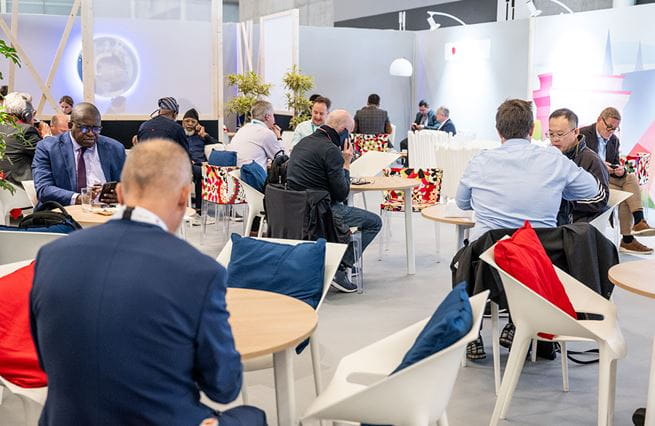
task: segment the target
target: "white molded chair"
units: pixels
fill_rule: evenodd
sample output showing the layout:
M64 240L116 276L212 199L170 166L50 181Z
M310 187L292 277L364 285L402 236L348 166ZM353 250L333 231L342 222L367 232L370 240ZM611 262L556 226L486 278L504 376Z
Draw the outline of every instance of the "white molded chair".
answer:
M240 169L236 170L232 170L229 174L239 181L244 191L245 197L248 207L248 217L245 223L244 236L248 236L253 224L255 217L260 217L260 221L258 231L258 237L262 237L263 233L265 219L264 206L264 194L246 183L240 177Z
M284 131L281 136L282 140L282 144L284 149L285 154L289 156L292 151L293 147L293 141L294 133L296 132L290 131Z
M12 209L21 208L28 208L32 206L31 202L25 190L10 183L14 190L13 195L9 190L0 189L0 226L9 223L8 218L7 220L9 214Z
M616 377L616 361L626 356L626 345L617 321L616 307L610 302L558 268L554 268L568 295L576 312L594 313L602 315L603 319L595 321L574 319L501 269L495 262L493 254L495 244L479 257L499 272L516 329L508 361L489 426L496 426L500 420L505 418L524 363L530 342L541 332L555 335L555 340L593 340L599 344L599 379L597 421L599 426L607 426L613 424Z
M319 419L408 426L424 426L436 424L447 425L446 409L454 386L467 342L476 340L489 290L470 298L473 314L473 325L468 334L452 345L394 374L389 375L400 363L403 357L429 319L425 319L343 358L340 362L331 383L310 406L302 419Z
M395 124L391 123L391 131L390 135L389 140L390 145L394 147L394 149L399 149L395 147L395 142L397 131L397 127Z
M27 180L21 182L24 189L28 198L32 205L32 207L36 207L38 200L34 182L33 180Z
M317 313L318 312L328 291L333 278L336 272L347 247L345 244L331 243L327 243L326 247L324 276L322 296L316 308ZM322 388L322 383L320 371L320 362L319 345L316 330L309 339L309 346L311 353L314 381L316 394L318 395ZM273 367L273 359L270 355L251 360L247 360L243 363L245 371L253 371L271 368ZM227 243L217 257L216 261L227 269L231 257L232 243L229 238ZM301 243L314 243L311 241L261 238L262 240L285 244L294 245ZM247 403L247 397L245 380L244 376L244 383L242 387L242 394L244 403Z
M68 234L37 232L13 231L0 231L0 265L6 264L29 259L34 259L42 246Z
M605 235L607 225L611 223L613 230L611 239L618 248L620 237L620 231L618 223L618 207L620 203L624 201L632 195L630 192L622 191L613 189L609 189L609 196L607 206L607 210L595 218L589 223Z
M216 143L218 144L209 144L204 146L204 150L205 156L208 160L212 150L220 151L224 151L225 149L225 145L220 143Z

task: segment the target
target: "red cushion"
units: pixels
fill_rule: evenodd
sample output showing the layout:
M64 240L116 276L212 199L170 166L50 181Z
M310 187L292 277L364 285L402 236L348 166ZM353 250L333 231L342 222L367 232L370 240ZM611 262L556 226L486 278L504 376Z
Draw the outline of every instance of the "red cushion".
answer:
M495 260L498 266L513 277L572 317L576 318L575 310L544 248L530 224L527 220L523 227L517 230L510 238L498 242L494 250ZM540 332L540 336L550 339L554 336Z
M28 265L0 278L0 338L0 376L18 386L29 388L43 387L47 385L47 377L44 371L40 367L30 328L29 307L29 297L34 275L34 261Z

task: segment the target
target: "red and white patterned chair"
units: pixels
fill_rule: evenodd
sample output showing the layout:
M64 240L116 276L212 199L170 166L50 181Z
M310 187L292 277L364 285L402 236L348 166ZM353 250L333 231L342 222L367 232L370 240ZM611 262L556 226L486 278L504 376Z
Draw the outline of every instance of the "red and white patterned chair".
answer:
M389 134L360 134L354 133L350 136L353 146L354 159L359 158L364 153L370 151L386 152L389 151L389 143L391 135Z
M202 226L203 234L206 234L206 226L209 204L213 204L215 207L214 213L218 220L218 206L222 206L224 210L223 214L223 218L226 222L226 231L229 235L229 219L232 214L232 207L236 205L246 205L245 193L239 182L234 177L230 175L230 172L239 168L235 166L229 166L223 167L210 165L203 162L202 169L203 180L202 185Z

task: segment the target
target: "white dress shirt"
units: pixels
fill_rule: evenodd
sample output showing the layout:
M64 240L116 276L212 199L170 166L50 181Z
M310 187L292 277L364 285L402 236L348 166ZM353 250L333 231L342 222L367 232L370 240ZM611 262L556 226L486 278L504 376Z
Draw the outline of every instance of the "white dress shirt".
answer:
M152 224L158 226L165 231L168 232L167 226L163 220L158 216L154 213L149 210L142 207L136 206L132 212L130 220L143 223ZM119 205L116 211L112 217L112 220L118 219L122 219L125 210L127 206L123 205Z
M96 142L92 147L86 149L83 155L84 157L86 168L86 178L87 186L106 183L106 179L101 164ZM73 144L75 167L74 172L77 173L79 152L82 147L76 142L71 131L70 133L70 137ZM71 198L71 205L75 204L76 199L79 194L75 193Z
M237 152L237 166L248 164L254 160L266 171L268 164L268 160L272 160L277 152L284 149L281 141L278 141L274 132L268 128L266 124L254 118L251 122L243 126L235 135L225 150Z

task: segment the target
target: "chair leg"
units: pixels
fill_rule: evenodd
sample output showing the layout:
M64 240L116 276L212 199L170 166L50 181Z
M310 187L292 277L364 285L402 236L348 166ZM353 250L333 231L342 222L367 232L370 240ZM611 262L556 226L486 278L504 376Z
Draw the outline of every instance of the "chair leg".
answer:
M315 391L317 396L319 395L322 389L322 380L320 363L320 359L319 344L315 336L310 337L310 338L309 344L311 353L312 364L314 379Z
M440 227L438 222L435 222L434 225L435 236L436 252L436 262L440 264Z
M535 338L536 339L532 339L531 346L531 362L533 363L537 362L536 361L537 343L539 341Z
M382 222L382 228L379 234L379 253L378 260L382 260L384 249L385 237L386 229L389 225L387 222L387 218L384 210L380 210L380 215Z
M446 411L444 411L441 417L437 421L437 426L449 426L449 424Z
M492 350L494 374L495 393L498 395L500 390L501 382L500 352L499 337L500 333L499 330L499 307L497 303L490 301L491 318L492 328Z
M246 376L244 373L242 377L241 398L242 396L243 405L247 405L249 399L247 389Z
M263 232L265 224L264 216L261 216L260 214L259 219L260 217L258 231L257 237L260 238L263 236Z
M532 335L526 331L522 331L521 327L517 326L505 371L490 423L490 426L497 426L500 420L505 418L510 403L523 367Z
M202 225L202 229L203 237L206 236L206 229L208 210L208 202L204 200L203 199L201 206Z
M360 193L362 194L362 198L364 210L367 210L367 204L366 199L365 192Z
M561 350L562 377L563 385L563 391L568 393L569 389L569 382L567 353L566 342L561 341L563 342L559 342Z
M614 399L614 395L616 376L616 361L610 358L608 349L605 345L601 345L599 349L600 355L599 371L598 402L598 415L597 424L600 426L611 426L613 422Z

